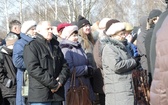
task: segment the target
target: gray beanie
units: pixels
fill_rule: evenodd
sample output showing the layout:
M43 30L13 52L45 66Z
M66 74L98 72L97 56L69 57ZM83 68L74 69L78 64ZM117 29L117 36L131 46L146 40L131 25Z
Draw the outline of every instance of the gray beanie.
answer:
M161 11L157 9L153 9L149 14L148 19L152 19L152 18L160 16L160 15L162 12Z

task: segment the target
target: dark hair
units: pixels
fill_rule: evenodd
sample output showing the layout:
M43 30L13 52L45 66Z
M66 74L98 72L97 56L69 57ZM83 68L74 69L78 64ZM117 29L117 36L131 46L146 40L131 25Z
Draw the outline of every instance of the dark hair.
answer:
M14 25L22 26L21 25L20 21L16 20L12 20L11 22L10 20L9 27L10 32L12 28Z

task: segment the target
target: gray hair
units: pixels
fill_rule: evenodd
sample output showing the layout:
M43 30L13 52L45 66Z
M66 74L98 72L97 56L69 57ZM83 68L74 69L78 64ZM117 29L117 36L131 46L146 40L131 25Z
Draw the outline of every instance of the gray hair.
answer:
M5 39L5 41L17 39L18 41L18 36L14 34L9 34Z

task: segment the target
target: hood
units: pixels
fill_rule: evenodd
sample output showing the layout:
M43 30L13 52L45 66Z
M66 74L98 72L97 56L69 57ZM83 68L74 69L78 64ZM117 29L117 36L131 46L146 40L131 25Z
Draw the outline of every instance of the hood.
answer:
M147 26L147 18L149 17L146 16L142 16L144 17L141 17L139 21L140 25L141 31L145 31Z
M66 40L63 40L60 44L60 45L61 48L66 47L72 47L81 48L81 44L79 42L75 42L71 41L64 39Z
M104 35L105 36L101 36L100 39L100 43L104 45L105 44L111 44L120 48L124 50L126 50L125 45L123 45L127 42L123 41L121 43L121 41L114 39L113 39L109 37Z
M0 49L0 52L7 54L11 56L12 56L13 50L8 48L4 46Z

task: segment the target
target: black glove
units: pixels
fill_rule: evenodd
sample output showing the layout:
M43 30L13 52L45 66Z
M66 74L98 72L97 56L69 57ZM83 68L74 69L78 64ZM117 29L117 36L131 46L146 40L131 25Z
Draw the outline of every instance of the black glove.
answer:
M138 66L140 63L141 56L137 55L139 56L137 56L133 58L136 62Z
M94 69L92 67L88 67L88 74L89 76L93 76L94 72Z
M89 66L88 65L87 73L88 74L84 76L87 77L92 77L94 73L94 71L93 67Z

